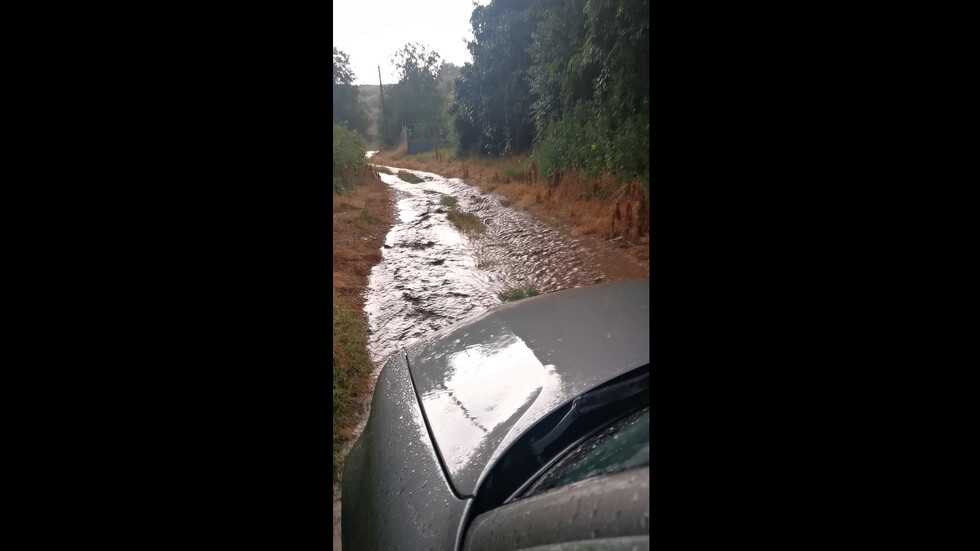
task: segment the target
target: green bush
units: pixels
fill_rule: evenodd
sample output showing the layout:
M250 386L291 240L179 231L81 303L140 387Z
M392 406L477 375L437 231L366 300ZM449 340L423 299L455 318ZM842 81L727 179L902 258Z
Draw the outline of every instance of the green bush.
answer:
M636 115L619 124L612 124L609 118L596 116L588 106L580 105L565 117L549 125L535 145L534 155L543 179L550 181L556 170L582 170L590 179L606 172L624 184L637 178L645 188L649 190L649 117L645 115Z
M540 293L537 289L532 286L525 286L523 287L518 287L507 290L498 294L498 298L505 302L514 301L539 295Z
M524 174L528 167L521 164L516 163L514 164L504 164L499 170L500 176L509 178L513 180L523 180Z
M441 204L445 206L451 207L455 206L457 202L456 198L455 198L451 196L443 196L441 199Z
M424 181L423 179L418 177L413 174L403 170L397 173L397 176L404 181L415 184L420 183Z
M485 229L483 221L477 216L469 213L461 212L453 207L447 214L447 220L451 222L458 229L464 232L471 233L483 233Z
M357 132L348 130L342 124L334 124L333 129L333 192L339 192L350 188L351 179L358 169L367 166L365 158L367 150L362 138Z

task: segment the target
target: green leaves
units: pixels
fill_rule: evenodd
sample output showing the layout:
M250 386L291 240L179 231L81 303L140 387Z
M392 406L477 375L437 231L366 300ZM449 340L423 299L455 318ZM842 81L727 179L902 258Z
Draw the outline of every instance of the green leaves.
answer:
M649 0L494 0L488 5L475 7L471 19L474 39L468 46L474 62L464 65L456 82L454 103L448 113L453 119L453 134L463 152L474 149L486 155L499 156L509 150L522 150L532 143L541 168L549 178L556 169L581 168L593 175L605 171L623 179L636 178L649 182Z
M400 80L394 88L389 99L390 115L389 123L395 133L401 132L402 125L410 125L413 138L422 139L442 137L447 133L443 123L443 107L446 100L445 93L440 89L438 78L443 67L438 53L427 50L423 45L416 43L408 43L394 54L393 61L399 73Z
M398 70L399 82L423 86L435 83L439 73L440 61L441 56L436 52L427 50L425 46L419 43L409 43L394 53L392 60Z
M347 130L343 125L335 124L333 128L333 192L339 192L349 188L348 183L354 171L362 167L366 167L365 156L367 149L360 135L356 132Z
M614 125L609 119L595 116L588 104L582 103L562 119L550 125L535 144L535 155L542 174L549 180L555 171L573 167L584 170L589 177L595 177L602 173L611 174L623 183L637 178L647 187L649 182L649 149L648 116L638 115Z
M499 155L508 150L515 151L525 150L533 143L534 127L530 112L531 92L526 73L531 61L528 51L539 12L535 2L520 2L496 0L487 5L475 7L471 19L474 36L468 47L474 59L473 63L464 65L456 82L455 101L462 107L455 112L454 126L462 150L476 149L486 155Z
M333 85L351 85L354 80L354 75L350 67L349 55L333 46Z
M368 125L367 119L357 101L357 88L352 84L354 80L354 74L350 67L348 55L334 47L333 52L333 124L343 124L349 129L364 131Z

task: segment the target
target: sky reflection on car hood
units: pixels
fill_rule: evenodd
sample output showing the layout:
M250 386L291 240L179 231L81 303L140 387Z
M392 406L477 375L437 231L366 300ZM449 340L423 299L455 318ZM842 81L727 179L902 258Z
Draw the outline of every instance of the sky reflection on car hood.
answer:
M541 418L579 394L632 369L649 363L648 280L550 294L503 306L435 338L413 345L406 352L413 379L438 450L459 494L471 495L482 475L505 448Z

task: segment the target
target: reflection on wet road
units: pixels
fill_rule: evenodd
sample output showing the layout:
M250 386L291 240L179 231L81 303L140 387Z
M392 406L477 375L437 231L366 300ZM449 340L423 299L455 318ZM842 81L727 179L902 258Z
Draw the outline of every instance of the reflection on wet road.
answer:
M479 314L501 302L496 294L517 286L532 285L542 293L594 283L604 277L587 251L561 232L537 220L529 213L502 206L503 197L488 194L455 178L449 179L421 171L409 171L423 178L425 182L410 184L393 175L381 174L382 179L396 190L398 216L384 246L382 262L372 269L365 305L370 327L369 349L376 368L392 353L438 330ZM446 195L456 198L458 210L476 215L484 222L485 230L482 234L463 234L446 218L450 209L439 202Z

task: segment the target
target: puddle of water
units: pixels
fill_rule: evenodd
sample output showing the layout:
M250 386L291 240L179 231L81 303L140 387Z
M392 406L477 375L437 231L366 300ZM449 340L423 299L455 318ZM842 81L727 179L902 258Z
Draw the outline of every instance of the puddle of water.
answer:
M369 350L377 367L391 353L442 328L478 314L500 303L497 294L513 287L531 285L543 293L595 283L606 278L597 261L580 243L528 213L502 206L503 198L494 194L488 194L455 178L448 179L432 173L408 170L427 181L412 185L394 175L380 174L382 180L397 191L398 220L386 238L382 261L372 270L365 303L370 329ZM457 209L480 216L485 225L485 233L472 235L461 233L447 219L449 208L439 204L442 195L450 195L457 200ZM404 169L386 167L393 172Z
M368 349L375 367L371 377L376 381L384 361L389 355L462 320L476 316L502 302L496 294L514 287L531 285L544 293L615 279L648 275L640 266L616 256L611 262L609 252L599 254L582 238L573 238L526 212L503 206L504 198L469 185L456 178L447 178L431 173L386 166L392 174L378 174L396 192L397 218L382 247L382 261L372 269L365 299L369 328ZM447 218L449 208L440 204L442 195L452 195L457 201L456 209L479 216L484 221L485 233L471 235L459 232ZM362 412L352 438L342 452L345 456L366 425L371 398L369 394L360 406ZM334 546L340 548L340 487L334 486ZM393 174L404 169L424 179L422 183L410 185Z

